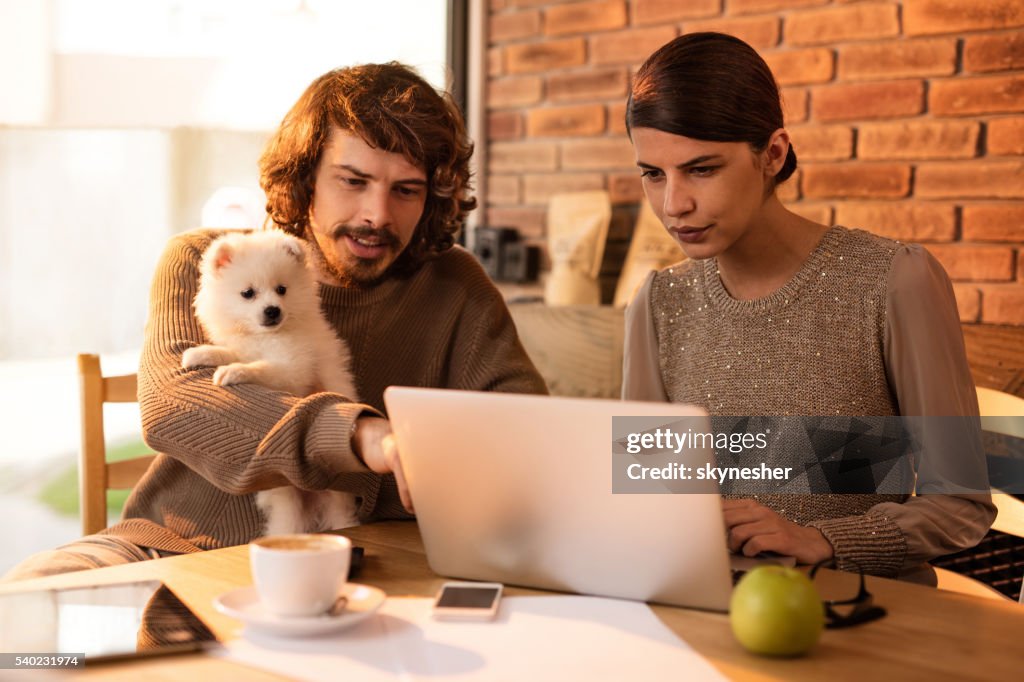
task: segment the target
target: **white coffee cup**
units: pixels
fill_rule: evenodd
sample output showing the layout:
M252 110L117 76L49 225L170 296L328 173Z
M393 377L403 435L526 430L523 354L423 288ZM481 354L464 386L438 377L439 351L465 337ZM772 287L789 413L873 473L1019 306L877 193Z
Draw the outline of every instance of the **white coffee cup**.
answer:
M288 617L320 615L328 611L342 591L347 581L351 555L351 542L347 537L325 534L297 534L262 537L250 543L250 565L255 586L263 606L269 613Z

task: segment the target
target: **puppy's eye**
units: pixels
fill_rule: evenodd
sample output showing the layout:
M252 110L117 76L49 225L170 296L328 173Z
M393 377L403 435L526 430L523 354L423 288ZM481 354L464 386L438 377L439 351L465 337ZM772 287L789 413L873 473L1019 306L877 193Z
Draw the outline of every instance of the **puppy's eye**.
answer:
M245 290L241 292L241 296L246 299L252 299L255 295L254 289L250 287Z
M286 286L282 285L278 285L275 290L278 295L282 296L286 294L287 288Z

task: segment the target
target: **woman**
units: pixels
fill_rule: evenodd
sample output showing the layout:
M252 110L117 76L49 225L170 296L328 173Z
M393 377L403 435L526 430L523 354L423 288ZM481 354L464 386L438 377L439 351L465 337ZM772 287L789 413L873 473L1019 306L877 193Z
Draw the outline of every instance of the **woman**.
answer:
M649 276L628 310L623 398L702 404L714 415L977 415L977 403L966 359L952 287L943 269L924 249L877 237L867 232L817 224L784 208L775 189L793 173L798 162L783 123L778 89L770 70L755 50L734 37L714 33L682 35L654 53L636 74L627 106L626 121L648 202L691 260ZM823 495L765 495L722 501L730 548L748 555L771 550L810 563L834 557L842 568L860 567L871 573L934 581L934 575L922 562L978 543L996 514L988 495ZM984 472L984 456L974 450L970 465Z

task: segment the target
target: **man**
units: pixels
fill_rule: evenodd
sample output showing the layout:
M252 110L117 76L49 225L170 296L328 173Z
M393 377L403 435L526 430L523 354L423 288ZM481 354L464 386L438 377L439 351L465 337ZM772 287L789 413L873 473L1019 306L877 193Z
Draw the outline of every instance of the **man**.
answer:
M389 384L542 393L546 387L522 348L499 293L470 254L451 245L466 214L477 203L468 194L471 149L458 108L407 67L391 63L333 70L314 81L283 120L260 160L261 184L267 196L270 221L309 242L321 284L321 305L327 319L351 347L353 372L364 403L353 403L339 394L323 393L301 398L252 384L218 387L211 383L213 368L181 369L183 351L205 341L191 307L198 287L200 255L219 232L204 230L176 236L165 251L153 282L149 317L139 375L139 396L145 441L161 453L126 503L122 522L101 533L31 558L11 571L10 580L246 543L261 532L263 522L254 499L258 491L288 485L309 490L335 489L356 495L360 521L407 516L411 506L383 410L382 392Z

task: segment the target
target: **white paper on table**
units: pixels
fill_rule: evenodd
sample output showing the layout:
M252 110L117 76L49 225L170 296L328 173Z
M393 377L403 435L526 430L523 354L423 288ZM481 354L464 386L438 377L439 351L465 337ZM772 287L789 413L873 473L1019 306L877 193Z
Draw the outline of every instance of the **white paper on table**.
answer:
M611 679L678 680L721 680L726 678L660 621L646 604L621 600L576 596L504 597L497 618L491 622L446 622L432 619L430 598L389 598L376 615L349 629L321 637L290 639L250 633L227 643L217 655L243 664L306 680L526 680L592 680Z

